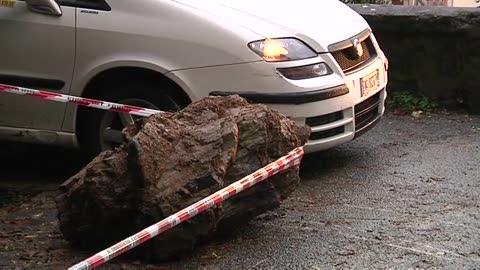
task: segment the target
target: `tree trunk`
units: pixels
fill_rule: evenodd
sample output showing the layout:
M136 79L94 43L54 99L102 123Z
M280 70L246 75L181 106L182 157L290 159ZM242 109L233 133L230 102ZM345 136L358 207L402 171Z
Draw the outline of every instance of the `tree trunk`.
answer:
M104 247L120 240L192 204L273 161L306 142L310 132L308 126L299 127L286 117L261 105L250 105L243 99L237 96L225 97L207 97L174 114L158 114L142 120L124 130L129 142L114 150L103 152L77 174L61 185L62 194L57 198L58 217L62 234L71 244L84 247ZM206 240L217 232L236 228L241 224L266 211L276 208L298 185L300 179L297 166L238 195L145 243L141 248L143 254L155 260L166 260L176 258L191 251L196 244Z

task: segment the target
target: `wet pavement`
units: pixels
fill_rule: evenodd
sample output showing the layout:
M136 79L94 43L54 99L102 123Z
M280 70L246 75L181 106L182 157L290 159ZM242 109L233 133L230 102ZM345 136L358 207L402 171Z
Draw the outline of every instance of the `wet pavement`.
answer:
M355 141L341 147L306 157L302 165L302 183L296 192L278 209L259 217L232 235L214 240L200 247L190 256L176 262L153 265L138 261L129 256L117 258L102 269L296 269L409 268L480 269L480 116L470 116L460 113L421 115L417 118L387 114L378 126ZM76 152L58 148L2 145L0 152L2 160L0 171L0 269L63 269L91 255L93 251L80 251L69 248L58 231L53 200L58 185L79 168L80 161Z

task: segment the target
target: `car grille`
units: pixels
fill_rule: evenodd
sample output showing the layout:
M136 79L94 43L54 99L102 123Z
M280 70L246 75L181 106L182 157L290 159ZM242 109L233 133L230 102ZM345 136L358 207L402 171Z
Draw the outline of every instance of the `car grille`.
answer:
M319 126L322 125L330 123L343 119L343 112L341 111L337 111L339 112L336 112L320 116L308 118L306 120L306 124L311 127Z
M337 62L344 72L350 72L359 67L363 64L367 62L371 59L376 57L377 55L375 48L370 37L369 37L360 43L363 49L363 53L361 57L356 56L356 49L352 46L337 51L333 51L332 54L334 58Z
M358 130L363 128L373 121L379 116L380 92L355 106L355 129Z
M340 126L332 129L316 132L312 133L310 137L310 140L317 140L335 136L341 134L345 132L345 128L344 126Z
M341 111L337 111L339 112L336 112L320 116L312 117L306 119L306 124L311 127L314 127L323 125L335 122L344 118L343 116L343 112ZM315 132L311 133L310 140L316 140L323 139L344 133L345 130L343 126L339 127L333 128L332 129Z

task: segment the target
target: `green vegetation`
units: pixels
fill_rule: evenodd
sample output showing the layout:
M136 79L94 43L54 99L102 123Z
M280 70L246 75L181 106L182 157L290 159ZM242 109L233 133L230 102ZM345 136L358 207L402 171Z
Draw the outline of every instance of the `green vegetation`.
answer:
M345 3L362 4L388 4L391 2L387 0L340 0ZM424 5L423 1L419 0L419 4L422 5ZM476 3L480 3L480 0L475 0Z
M397 91L389 93L386 104L389 109L398 110L406 112L421 111L426 112L430 112L434 110L439 108L439 104L433 101L421 94L415 92L409 91Z

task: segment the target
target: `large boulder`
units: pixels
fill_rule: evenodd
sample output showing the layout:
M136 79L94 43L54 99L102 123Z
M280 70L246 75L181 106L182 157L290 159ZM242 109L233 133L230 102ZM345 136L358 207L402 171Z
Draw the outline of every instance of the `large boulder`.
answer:
M88 247L104 247L122 239L190 205L264 166L306 142L311 130L305 126L299 127L286 117L262 105L250 105L243 99L237 96L224 97L207 97L174 114L158 114L142 120L124 130L128 142L115 150L103 152L78 173L61 185L61 194L57 199L58 217L61 230L66 240L75 246ZM155 260L166 260L176 258L191 251L196 244L208 239L216 233L233 229L266 211L276 208L299 184L298 166L277 175L238 195L151 240L140 247L143 255Z

